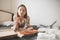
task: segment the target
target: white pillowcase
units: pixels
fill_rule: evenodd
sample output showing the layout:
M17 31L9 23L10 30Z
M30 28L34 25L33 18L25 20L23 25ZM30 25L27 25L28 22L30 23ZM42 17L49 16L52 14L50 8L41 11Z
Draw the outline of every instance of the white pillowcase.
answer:
M2 23L4 24L2 25L8 26L13 25L13 22L11 21L7 21Z

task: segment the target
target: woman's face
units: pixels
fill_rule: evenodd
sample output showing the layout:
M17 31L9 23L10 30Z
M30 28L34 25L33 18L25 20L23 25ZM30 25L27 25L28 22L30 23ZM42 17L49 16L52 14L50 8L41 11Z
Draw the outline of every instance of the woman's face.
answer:
M24 17L24 16L26 12L25 7L21 6L19 9L19 13L20 11L19 15L23 17Z

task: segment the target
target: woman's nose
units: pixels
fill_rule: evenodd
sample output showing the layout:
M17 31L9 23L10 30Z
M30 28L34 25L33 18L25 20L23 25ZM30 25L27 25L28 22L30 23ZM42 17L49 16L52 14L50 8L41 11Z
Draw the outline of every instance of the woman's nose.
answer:
M22 13L23 13L23 11L19 11Z

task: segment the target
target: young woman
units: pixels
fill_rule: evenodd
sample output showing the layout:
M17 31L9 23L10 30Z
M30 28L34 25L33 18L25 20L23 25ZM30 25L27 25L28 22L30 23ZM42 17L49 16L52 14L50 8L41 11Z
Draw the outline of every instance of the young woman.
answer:
M39 32L37 30L33 30L33 27L30 27L30 18L27 14L27 10L25 6L25 4L24 6L23 4L19 6L17 12L16 16L15 14L14 17L14 26L13 27L14 31L24 34L24 33L27 34L31 33L29 34L31 34ZM26 33L24 32L28 32Z

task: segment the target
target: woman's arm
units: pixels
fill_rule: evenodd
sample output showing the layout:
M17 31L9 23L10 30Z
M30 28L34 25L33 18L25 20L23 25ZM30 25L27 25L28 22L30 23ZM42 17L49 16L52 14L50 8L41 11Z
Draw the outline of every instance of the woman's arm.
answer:
M13 19L14 19L14 23L13 27L16 32L18 29L18 19L19 21L18 17L14 16Z

